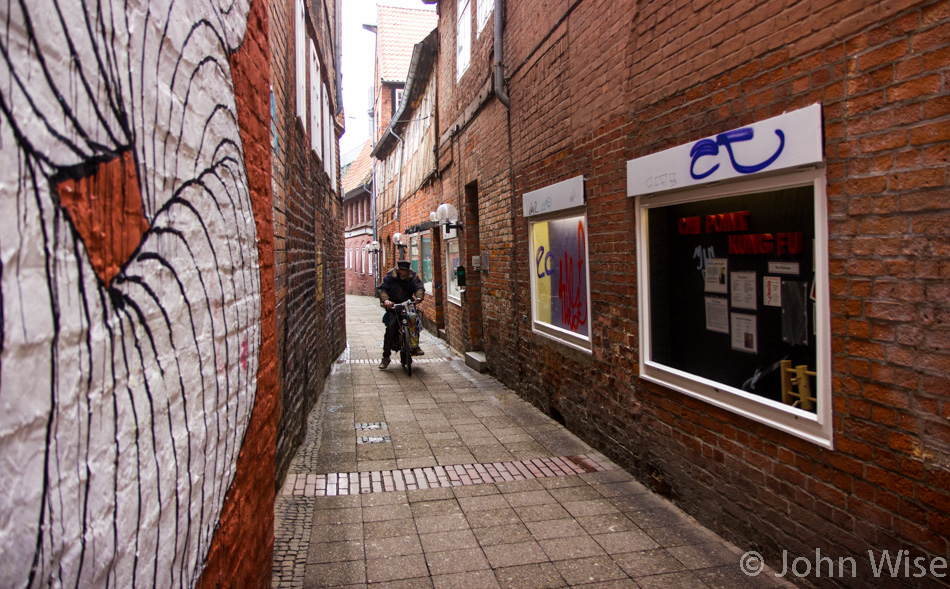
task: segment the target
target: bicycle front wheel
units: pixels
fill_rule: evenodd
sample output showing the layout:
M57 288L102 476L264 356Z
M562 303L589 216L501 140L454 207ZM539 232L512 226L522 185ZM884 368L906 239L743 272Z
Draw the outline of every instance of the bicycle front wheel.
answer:
M411 338L408 328L406 328L401 331L400 337L401 335L401 361L409 376L411 376L412 353Z

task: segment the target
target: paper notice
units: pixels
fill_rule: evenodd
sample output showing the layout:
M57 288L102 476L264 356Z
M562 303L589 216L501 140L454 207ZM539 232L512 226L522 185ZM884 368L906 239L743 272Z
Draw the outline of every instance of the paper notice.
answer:
M756 326L757 320L756 316L752 315L736 313L731 313L731 339L732 349L750 353L757 353L757 333Z
M756 272L734 272L730 274L731 290L731 307L755 310L757 308L756 289Z
M705 292L726 294L728 291L727 280L728 268L728 260L725 258L710 258L706 260L705 273Z
M706 330L723 333L729 333L728 315L728 307L727 300L723 298L713 297L705 297L706 317Z

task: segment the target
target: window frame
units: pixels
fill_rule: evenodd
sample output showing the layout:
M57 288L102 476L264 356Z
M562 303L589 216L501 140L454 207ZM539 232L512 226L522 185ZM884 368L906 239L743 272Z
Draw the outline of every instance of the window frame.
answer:
M637 195L636 201L637 255L639 338L639 361L641 378L790 434L829 449L833 449L833 392L831 378L831 321L829 287L827 191L824 166L816 166L811 169L789 173L737 180L653 195ZM812 413L741 390L652 360L652 325L648 212L651 208L765 192L809 185L813 186L815 244L814 249L816 365L816 413Z
M462 261L459 240L457 239L445 241L446 281L446 296L449 301L461 307L461 292L458 287L455 269L451 267L452 252L453 246L458 254L460 266Z
M549 214L527 217L527 224L529 251L529 263L531 298L531 324L533 333L560 343L585 353L593 354L592 333L594 329L592 325L589 234L590 230L589 219L586 206L562 209ZM535 256L534 229L535 224L567 219L583 217L584 227L584 251L588 255L588 259L584 266L586 290L586 308L588 332L587 336L578 335L555 325L538 320L537 303L537 261Z
M492 14L494 6L494 2L491 0L475 0L476 4L477 30L479 35L483 32Z
M471 0L457 0L456 5L457 10L456 17L456 81L460 81L462 77L469 67L471 62L472 40L472 29ZM463 27L465 32L464 37L462 33Z

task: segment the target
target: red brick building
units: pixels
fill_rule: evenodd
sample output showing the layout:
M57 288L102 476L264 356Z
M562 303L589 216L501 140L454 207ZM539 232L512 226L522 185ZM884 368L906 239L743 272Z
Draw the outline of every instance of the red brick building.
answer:
M340 29L338 1L284 0L269 2L269 33L271 72L271 146L273 166L273 199L278 372L281 401L278 412L277 465L276 485L282 481L296 449L305 435L307 417L336 356L345 348L345 326L343 249L343 213L339 183L338 137L343 133L339 67Z
M938 565L950 556L950 401L950 276L948 170L950 155L950 6L947 2L681 3L587 0L524 3L438 0L437 173L432 203L452 203L461 213L456 255L467 268L467 289L444 307L444 332L450 344L461 351L484 351L490 372L707 525L780 568L784 557L858 558L857 577L873 579L868 554L908 555ZM943 582L928 569L928 580L902 575L889 581L907 586ZM449 240L434 241L443 257L435 276L445 275ZM811 575L810 582L834 585L838 580Z
M364 296L375 296L376 277L377 271L374 267L374 255L368 246L374 241L374 227L372 211L373 194L373 165L370 153L372 146L371 140L367 140L357 157L348 168L342 180L343 194L344 236L344 265L346 273L345 282L346 293Z

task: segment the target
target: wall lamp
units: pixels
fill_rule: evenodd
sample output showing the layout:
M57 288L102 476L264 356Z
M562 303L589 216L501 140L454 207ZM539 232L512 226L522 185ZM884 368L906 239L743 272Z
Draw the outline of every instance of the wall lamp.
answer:
M373 253L377 253L381 250L381 246L377 240L373 240L372 242L365 245L364 248L367 252Z
M393 244L394 244L400 248L405 248L409 246L405 242L405 236L401 233L394 233L392 236L392 240Z
M436 211L430 212L429 219L433 222L450 229L462 229L462 223L458 222L458 211L455 206L447 203L443 203L438 207Z

